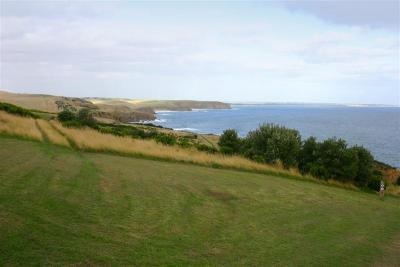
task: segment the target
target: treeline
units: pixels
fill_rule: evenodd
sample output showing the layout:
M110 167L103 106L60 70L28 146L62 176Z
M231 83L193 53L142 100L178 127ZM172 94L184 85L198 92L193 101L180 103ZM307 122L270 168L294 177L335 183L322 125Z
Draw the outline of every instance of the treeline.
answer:
M286 168L297 168L303 174L308 174L323 179L334 179L343 182L350 182L361 187L368 187L375 190L379 187L381 176L379 172L374 170L374 159L370 152L365 148L361 146L348 146L345 140L332 138L319 142L314 136L302 141L300 133L296 130L273 124L262 124L259 128L248 133L246 137L240 138L236 130L230 129L224 131L220 138L219 144L221 152L228 154L239 154L251 159L259 162L272 164L280 162Z

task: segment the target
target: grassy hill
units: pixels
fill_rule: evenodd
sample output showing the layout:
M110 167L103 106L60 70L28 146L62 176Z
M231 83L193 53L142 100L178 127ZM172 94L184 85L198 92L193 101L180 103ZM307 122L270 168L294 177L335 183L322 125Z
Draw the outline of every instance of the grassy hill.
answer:
M20 106L24 108L53 113L57 113L62 110L62 107L71 107L79 109L84 107L87 108L96 109L96 106L90 102L83 99L77 98L73 98L58 96L47 95L39 94L24 94L12 93L4 91L0 91L0 101Z
M252 173L208 168L189 164L157 161L106 154L84 152L44 142L28 141L0 135L0 265L22 266L33 265L73 265L198 266L267 266L271 265L290 266L396 266L400 261L400 198L388 197L383 201L373 194L324 185L313 182Z
M0 102L5 102L20 106L24 108L34 110L52 113L57 113L66 108L71 109L78 110L82 108L88 108L94 111L98 120L105 122L122 122L124 123L143 120L155 120L154 114L155 110L184 110L188 111L194 109L213 109L230 108L229 104L216 101L202 101L180 100L139 100L111 98L80 98L57 96L38 94L25 94L13 93L0 90Z

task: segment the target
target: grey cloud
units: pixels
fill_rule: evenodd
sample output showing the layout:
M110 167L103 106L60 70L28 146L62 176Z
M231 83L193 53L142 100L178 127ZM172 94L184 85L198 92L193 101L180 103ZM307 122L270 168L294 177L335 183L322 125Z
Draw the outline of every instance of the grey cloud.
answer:
M0 1L0 13L2 17L35 17L39 18L43 17L50 18L57 18L61 17L68 18L87 17L85 18L96 17L114 12L117 6L117 2L107 1L98 1L94 2L90 1L44 1L39 0L37 1Z
M324 20L340 24L365 26L385 28L395 30L399 30L399 1L377 1L379 0L371 1L335 1L287 1L283 2L284 6L290 10L310 13Z

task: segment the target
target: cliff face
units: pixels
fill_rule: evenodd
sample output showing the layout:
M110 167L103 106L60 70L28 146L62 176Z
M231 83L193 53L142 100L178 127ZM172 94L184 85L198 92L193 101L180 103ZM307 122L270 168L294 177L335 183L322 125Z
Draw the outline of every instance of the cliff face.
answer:
M100 111L95 112L95 114L96 118L100 118L111 119L109 120L125 123L136 122L146 120L153 120L156 118L154 112L129 111L125 112L116 111L110 112Z

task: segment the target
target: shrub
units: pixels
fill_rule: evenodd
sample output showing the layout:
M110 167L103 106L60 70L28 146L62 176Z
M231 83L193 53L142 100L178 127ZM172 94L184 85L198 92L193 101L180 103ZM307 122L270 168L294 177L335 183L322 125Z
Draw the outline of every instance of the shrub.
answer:
M346 182L351 182L361 186L371 187L370 180L374 177L380 177L383 175L377 173L373 173L373 164L374 160L373 157L369 151L363 147L357 146L349 148L344 140L334 138L328 139L320 143L316 141L315 137L309 137L303 144L299 154L299 169L302 174L309 173L314 176L326 179L331 178Z
M222 135L220 136L218 144L220 147L220 151L223 153L228 154L232 154L237 153L240 151L241 141L236 130L232 129L226 129L228 130L224 130Z
M114 128L109 126L99 126L98 130L103 133L112 134L114 134Z
M96 126L96 122L90 109L86 108L81 108L83 109L80 109L77 115L77 120L83 124L91 127L95 127Z
M0 110L2 110L8 113L18 115L24 117L38 118L38 116L30 111L21 107L12 104L1 102L0 103Z
M183 148L188 148L192 146L187 137L182 137L178 139L178 145Z
M313 175L318 177L325 178L331 178L338 179L344 176L343 170L345 166L345 159L352 155L346 155L347 143L341 139L331 138L324 141L318 145L317 158L316 166L313 167Z
M355 182L359 185L363 186L368 184L368 181L372 178L373 172L373 165L374 159L370 152L365 148L360 146L356 146L349 149L357 156L357 165L356 169Z
M69 110L65 110L58 113L57 117L59 121L63 122L68 121L76 120L76 114Z
M373 178L369 179L368 183L365 185L370 189L375 191L379 191L380 189L380 185L381 179L377 177L371 177Z
M313 168L313 172L315 172L318 170L314 170L318 156L318 144L315 137L309 137L303 144L299 153L298 166L299 170L302 174L309 173L310 173Z
M73 121L68 121L62 122L62 124L64 127L71 128L80 128L84 126L83 124L76 120L71 120Z
M397 180L396 184L400 186L400 175L397 179Z
M262 124L257 130L249 132L245 139L244 154L248 157L257 161L268 163L274 163L281 161L285 168L298 165L297 164L298 155L301 147L301 137L298 131L274 124Z
M159 132L155 138L155 139L157 143L161 143L165 145L175 145L177 140L175 136L171 134L160 133Z
M218 151L215 147L204 144L196 144L196 146L197 150L202 151L203 151L214 154L215 153L219 152Z

